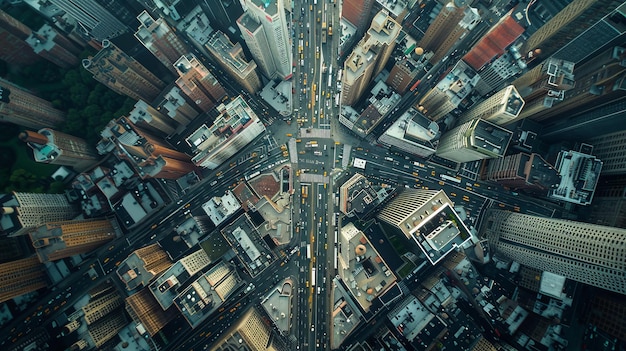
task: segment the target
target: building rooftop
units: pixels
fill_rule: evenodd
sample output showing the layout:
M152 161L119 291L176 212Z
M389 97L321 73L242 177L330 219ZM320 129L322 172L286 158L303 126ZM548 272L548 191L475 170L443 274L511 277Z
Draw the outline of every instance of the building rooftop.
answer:
M149 285L150 290L158 302L164 310L168 309L173 303L173 299L178 295L178 290L184 287L186 283L192 276L211 263L203 249L201 249L193 253L178 261L172 265Z
M446 94L451 104L458 107L462 100L463 100L469 95L480 80L480 76L470 67L464 61L459 61L454 67L437 85L434 89L438 89Z
M237 273L230 264L224 262L220 262L193 282L176 296L173 301L183 316L192 328L199 326L206 318L215 312L223 305L224 301L230 297L244 282L239 277Z
M379 142L394 146L411 153L420 156L427 156L435 152L436 145L436 141L440 135L439 126L436 122L430 120L425 117L417 110L413 108L409 108L406 112L401 115L379 138Z
M216 226L220 225L239 210L241 206L234 194L228 189L223 196L219 197L214 197L202 205L202 208L207 214Z
M340 186L340 210L349 217L356 215L358 217L364 216L377 206L381 202L383 201L387 194L385 190L377 191L369 181L362 175L357 173Z
M257 67L256 63L253 60L249 61L245 61L245 58L242 53L242 48L240 43L233 44L225 34L220 31L214 31L207 40L206 46L212 53L220 58L221 62L227 63L236 72L241 72L242 76L248 75L250 71L254 71Z
M352 298L349 290L340 282L338 278L334 278L331 296L331 300L333 304L331 316L332 320L330 340L331 349L337 349L360 323L362 318L362 314Z
M257 115L240 95L226 105L220 104L216 109L221 113L214 121L210 127L204 124L185 139L188 145L197 152L192 160L198 164L203 164L206 159L220 152L224 155L214 162L221 162L221 160L235 153L238 149L231 146L229 142L245 133L245 138L251 140L265 130Z
M414 340L431 321L435 316L414 296L409 296L399 304L388 314L388 318L394 326L406 340L413 343Z
M494 155L493 157L500 156L504 156L513 133L510 131L485 120L479 119L474 121L473 122L474 128L472 128L470 143L474 148L484 150L488 153Z
M205 45L209 39L209 37L213 31L213 29L210 25L208 18L198 5L194 10L194 12L189 14L184 19L189 21L183 21L183 29L188 36L197 42L201 45Z
M147 285L152 279L170 266L171 262L167 256L166 252L161 249L156 243L149 246L136 250L125 259L118 267L116 272L121 281L125 283L128 290L132 290L138 287ZM151 257L144 257L145 252L150 252ZM155 262L146 262L145 259L156 260Z
M276 0L249 0L249 2L258 8L262 9L265 13L271 16L274 16L278 14L278 1Z
M396 277L370 242L364 233L358 229L351 223L340 229L341 244L338 262L338 274L354 298L365 312L369 311L371 305L373 300L384 292L396 281Z
M222 230L222 234L226 239L232 248L236 255L250 275L254 277L266 268L277 259L276 255L269 247L267 243L263 240L255 226L248 215L244 214L236 219Z
M524 28L511 16L512 10L507 15L503 16L499 23L493 26L489 32L483 36L480 40L463 58L464 61L477 71L497 56L502 55L508 47L524 33Z
M388 11L392 14L394 18L396 18L408 10L408 2L405 0L377 0L377 2L381 5Z
M50 25L44 24L37 32L33 32L25 41L33 48L34 52L38 54L43 51L49 51L56 45L54 39L58 34Z
M599 178L602 167L602 161L598 159L594 156L570 150L571 151L561 151L557 157L555 167L561 177L561 181L557 187L549 192L549 198L581 205L589 205L592 201Z
M292 305L293 291L294 287L291 278L287 278L278 285L270 290L269 294L262 299L261 304L264 309L280 333L285 336L289 335L292 322Z

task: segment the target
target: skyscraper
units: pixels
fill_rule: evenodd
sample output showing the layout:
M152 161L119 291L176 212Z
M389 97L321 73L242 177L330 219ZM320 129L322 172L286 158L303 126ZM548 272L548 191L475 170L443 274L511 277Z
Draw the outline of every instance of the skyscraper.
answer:
M173 149L159 138L153 136L134 125L125 116L110 121L101 133L103 139L97 144L97 150L102 155L113 152L119 157L128 161L135 169L137 173L142 179L153 178L176 179L194 170L195 166L190 161L190 157L183 153Z
M120 230L114 219L88 219L84 220L75 220L55 222L50 222L34 230L29 233L32 244L36 251L40 261L44 263L57 260L79 254L87 253L103 245L107 242L115 239L117 234L121 234Z
M227 160L243 147L252 141L264 131L265 127L262 122L240 95L226 105L220 104L217 109L221 112L210 127L204 124L189 136L186 141L191 147L195 148L196 155L191 159L196 165L205 168L214 169Z
M416 244L430 263L434 265L443 259L444 257L470 239L471 234L454 209L454 205L443 190L428 190L408 188L403 190L382 209L377 216L379 220L389 225L392 230L401 232L411 243Z
M485 65L492 61L493 58L503 54L508 47L525 31L524 27L517 22L513 16L513 10L501 18L499 22L494 25L467 53L463 58L474 70L479 70Z
M598 182L592 202L587 211L583 215L586 222L601 225L626 229L626 181L622 175L614 176L601 176Z
M545 58L549 57L558 50L564 47L579 35L591 27L608 14L624 3L624 0L573 0L573 1L530 36L522 47L522 55L539 48L541 52L540 56ZM563 60L567 60L576 63L581 53L572 58L566 55L557 57ZM584 47L583 51L590 53L590 51L596 51L588 47ZM581 45L577 43L575 46ZM600 41L601 38L596 38Z
M204 13L208 18L211 25L214 29L218 29L222 32L229 32L229 29L235 26L236 21L243 13L241 2L237 0L203 0L200 4Z
M64 35L49 25L45 24L36 32L32 32L26 41L32 48L34 52L60 67L65 68L70 68L79 65L79 60L78 56L82 50L75 45Z
M205 45L209 53L221 67L225 70L247 91L252 94L256 93L260 89L261 85L260 77L257 72L257 64L253 61L247 61L245 57L240 43L233 44L224 33L218 31L214 31Z
M479 118L497 125L501 126L514 119L519 115L524 105L524 101L513 85L510 85L494 94L485 100L477 104L467 111L462 114L457 123L460 124Z
M178 125L175 120L163 114L160 110L148 105L144 100L140 100L135 103L133 110L130 111L127 118L135 125L145 130L156 134L165 136L174 134Z
M0 78L0 121L8 122L29 128L37 129L57 126L65 120L65 114L61 111L54 108L51 103L38 97L10 82Z
M618 46L609 48L594 56L588 61L574 67L573 74L576 79L576 83L572 88L565 91L562 100L554 100L551 108L535 112L532 116L533 120L549 121L550 125L557 125L561 122L571 126L575 125L568 119L561 117L568 117L586 110L590 110L607 103L612 103L626 99L624 80L626 76L626 66L622 63L626 57L626 48ZM593 128L594 122L586 126Z
M119 94L125 95L133 99L138 100L142 99L146 101L151 102L156 98L165 86L163 82L133 58L127 55L107 39L102 42L102 48L94 57L87 59L83 59L82 66L93 74L94 79L105 85Z
M145 10L136 17L140 23L139 29L135 32L135 37L168 69L175 73L173 65L181 56L190 52L187 46L168 25L163 18L155 19Z
M522 153L512 155L508 155L502 158L489 159L481 171L481 179L486 180L493 181L513 189L523 189L545 193L550 189L558 185L561 178L557 170L538 154L534 153L530 154Z
M22 227L10 234L10 236L15 236L24 234L36 227L50 222L67 220L75 218L79 213L78 208L68 202L67 197L63 194L46 194L24 193L14 192L13 195L18 204L17 206L3 209L5 213L9 213L15 215Z
M112 0L105 1L107 2L87 0L50 0L50 2L67 13L72 18L76 21L80 29L98 41L114 38L124 33L129 30L129 16L132 12L129 8L128 1Z
M574 78L574 65L572 62L550 58L528 71L520 77L515 80L513 84L519 92L525 102L524 107L515 120L523 119L529 117L534 120L542 120L543 118L538 113L550 108L564 99L565 91L573 88L575 83ZM511 123L513 120L506 123Z
M512 132L489 122L479 119L475 119L460 125L442 135L436 151L437 156L459 163L468 162L482 159L503 157L505 153L512 135Z
M477 10L467 6L467 0L457 0L451 1L444 5L435 19L430 25L418 45L426 52L430 51L434 53L430 60L433 62L437 62L445 56L462 35L466 34L474 25L480 21L480 17Z
M2 264L0 264L0 303L30 292L46 287L48 284L48 279L45 270L45 266L40 262L36 256L18 260Z
M341 15L342 17L356 27L358 35L362 34L366 29L371 17L371 13L375 2L374 0L346 0L342 2Z
M69 166L73 167L76 171L80 172L84 171L96 163L100 158L95 149L87 143L84 139L60 132L45 127L37 132L29 131L20 132L19 138L26 143L33 151L33 155L36 162Z
M15 65L30 65L40 60L40 56L36 55L30 47L25 41L31 34L32 30L22 23L2 10L0 10L0 44L0 59L5 61L10 64Z
M180 124L180 125L185 126L200 114L192 105L192 103L188 101L185 95L178 87L174 86L162 96L162 100L156 103L157 109L159 111Z
M201 111L206 112L213 108L217 104L221 102L224 97L226 97L226 92L219 82L199 60L190 53L189 55L180 57L174 64L179 77L176 81L176 84L182 91L186 95L192 100Z
M351 105L358 101L370 83L372 78L377 76L382 70L386 64L395 46L395 42L401 30L401 26L384 11L380 11L375 16L364 38L360 41L346 60L344 64L344 73L342 79L342 91L341 96L342 104Z
M622 176L626 175L626 153L623 151L626 150L626 130L624 130L601 135L586 141L593 146L593 153L597 158L603 162L602 175L618 175Z
M489 210L484 217L480 232L482 236L488 239L492 251L530 267L557 274L579 282L626 295L626 229L622 229L560 219L546 218L500 210Z
M273 330L270 325L265 323L263 315L254 307L249 307L247 311L219 338L209 350L216 351L232 348L230 345L236 345L246 350L255 351L263 351L267 350L274 351L278 351L286 349L281 340L273 335Z
M236 21L241 31L243 38L247 45L262 73L268 78L272 79L276 77L285 78L292 74L292 47L289 40L290 34L287 28L287 22L283 0L245 0L246 12Z

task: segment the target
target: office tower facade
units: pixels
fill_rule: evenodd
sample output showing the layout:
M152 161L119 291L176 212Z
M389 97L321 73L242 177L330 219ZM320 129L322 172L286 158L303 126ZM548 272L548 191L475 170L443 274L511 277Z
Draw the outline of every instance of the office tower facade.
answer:
M93 57L82 61L83 67L92 73L95 79L119 94L124 95L136 100L144 100L150 102L156 98L165 86L163 82L133 58L125 54L116 46L108 40L102 41L102 49Z
M36 32L32 32L26 41L31 47L35 53L58 66L64 68L70 68L76 66L80 63L78 56L82 50L72 43L70 40L57 30L46 24L45 24Z
M243 9L240 1L234 0L205 0L199 3L208 19L214 29L218 29L222 32L227 32L235 26L236 21L243 13Z
M104 2L98 2L90 0L50 0L51 3L64 11L77 22L79 28L90 36L98 41L114 38L128 31L129 17L130 12L128 9L127 1L116 0Z
M577 83L570 89L565 91L562 100L555 100L551 108L535 112L531 117L536 120L547 121L554 120L551 124L556 125L567 116L589 110L608 103L613 103L626 99L626 67L623 63L626 58L626 48L615 45L592 57L592 59L580 65L574 67L573 73Z
M624 3L624 0L574 0L562 10L530 36L522 47L522 54L525 54L536 49L541 49L540 57L547 58L565 46L582 33L591 27L608 14ZM571 60L570 57L558 57L563 60ZM583 50L590 53L590 48L585 47ZM577 54L572 60L580 59Z
M466 63L463 60L459 60L452 69L438 84L425 94L416 106L418 110L431 120L436 121L444 117L458 107L469 95L481 80L480 76Z
M62 111L55 109L50 102L38 97L10 82L0 78L0 121L12 123L28 128L37 129L56 126L65 121L65 115Z
M172 264L167 252L155 243L136 250L132 253L119 265L116 273L120 279L125 283L127 290L131 291L137 288L147 286L151 280L169 268ZM146 293L152 295L147 289Z
M159 138L153 136L137 127L124 116L110 121L101 133L103 138L97 145L98 152L103 155L113 152L120 158L128 161L135 169L137 173L142 179L152 178L176 179L196 169L190 161L189 156L172 148Z
M497 125L501 126L506 124L510 121L516 119L524 105L524 101L513 85L509 86L501 90L462 114L458 122L460 124L479 118Z
M48 279L45 270L45 266L40 262L36 256L18 260L2 264L0 264L0 303L4 302L11 299L26 293L32 292L39 289L47 287L48 283Z
M591 204L588 209L584 214L585 222L601 225L626 229L626 182L620 174L615 176L601 176L597 184L595 193Z
M602 175L626 175L626 147L626 130L601 135L590 139L586 142L593 145L593 154L603 162Z
M116 235L121 234L120 229L114 219L87 219L85 220L75 220L55 222L50 222L34 230L29 233L32 244L36 251L40 261L44 263L57 260L79 254L87 253L116 238Z
M190 50L187 46L168 25L163 18L155 19L145 10L137 16L137 20L141 23L138 29L135 33L135 37L168 69L175 73L173 65L182 55L188 54Z
M30 47L25 41L31 34L32 30L16 19L0 9L0 43L3 43L0 47L0 59L3 60L12 65L30 65L40 60L40 56L36 55Z
M187 99L181 90L174 85L170 90L163 95L161 101L156 103L158 111L166 115L181 125L185 126L200 114Z
M176 85L180 88L185 95L191 99L202 112L207 112L226 97L226 92L219 82L199 60L191 54L180 57L174 64L179 77L176 81Z
M492 27L467 53L462 59L476 71L481 69L487 64L491 62L494 58L505 53L505 50L523 34L525 30L523 26L518 23L512 16L513 10L501 18L499 22Z
M135 125L147 131L149 131L158 135L170 135L174 134L178 125L175 120L165 115L158 109L151 106L141 99L135 103L133 110L130 111L127 118Z
M147 287L141 290L126 298L126 310L133 320L143 325L147 333L151 336L155 336L166 325L178 315L178 312L176 308L170 308L164 311L154 296Z
M38 226L43 225L49 222L69 220L75 218L79 213L78 209L73 205L69 203L66 196L62 194L44 194L24 193L14 192L13 195L18 204L17 206L5 210L5 213L10 212L14 214L22 227L9 235L12 236L22 235Z
M214 344L209 350L216 351L228 349L233 345L252 351L258 351L273 350L277 351L287 349L280 339L274 336L270 325L265 323L263 315L254 307L250 307L238 320L234 325L227 330L223 334Z
M550 58L527 72L513 82L513 84L519 92L525 102L525 106L515 120L517 120L529 117L534 120L539 121L545 119L539 112L549 109L564 99L565 92L573 88L575 83L574 78L574 65L572 62Z
M418 46L427 52L433 52L433 56L430 59L431 62L438 62L445 56L459 39L464 35L480 21L480 17L477 10L467 6L467 0L457 0L446 3L429 27L420 41Z
M396 197L386 204L378 214L377 218L405 236L410 242L417 245L431 264L435 265L451 252L471 238L469 230L455 212L453 203L448 197L443 190L429 190L408 188L402 190Z
M411 83L412 83L419 72L413 64L408 62L408 60L404 58L396 58L396 62L392 68L388 77L385 82L389 86L393 89L400 94L404 94L408 90Z
M586 301L585 308L582 313L581 319L588 325L592 325L596 328L601 330L609 336L621 340L626 340L626 323L623 322L626 317L626 302L622 295L602 291L596 292L590 297L590 301Z
M20 132L19 138L26 143L33 151L33 155L36 162L69 166L73 167L76 171L80 172L84 171L94 165L100 158L95 149L87 143L84 139L53 130L49 128L44 128L37 132L29 131Z
M566 220L540 217L500 210L490 210L486 213L481 230L481 236L488 239L492 251L530 267L557 274L573 280L607 290L626 294L626 238L626 229L616 228Z
M214 169L224 162L243 147L252 141L264 131L265 127L262 122L240 95L226 105L222 104L217 107L220 113L211 126L203 125L190 135L186 140L190 147L195 148L197 154L191 159L197 166L205 168Z
M219 65L247 91L252 94L256 93L261 87L261 81L257 71L257 64L253 61L247 61L245 57L240 43L233 44L223 32L216 31L211 34L208 41L205 45L209 53Z
M377 76L383 69L392 53L396 43L396 39L400 32L401 26L384 11L380 11L373 18L371 25L364 38L360 41L346 60L344 64L344 73L342 79L342 87L341 100L343 105L351 105L358 101L358 100L366 90L372 78Z
M481 180L493 181L513 189L523 189L531 191L546 192L559 184L561 178L558 172L551 164L546 161L538 154L534 153L530 154L522 153L512 155L508 155L502 158L489 159L481 171Z
M124 301L115 289L110 289L97 296L92 296L89 302L80 309L83 311L85 321L87 325L91 325L108 314L123 306Z
M553 57L559 59L567 60L579 64L581 61L590 59L595 53L606 45L616 40L626 33L626 3L622 0L615 10L611 11L604 9L601 11L605 11L606 15L577 36L566 43L554 53Z
M479 119L475 119L460 125L443 134L438 145L436 152L437 156L459 163L474 161L482 159L503 157L505 153L512 136L512 132L493 123Z
M267 78L272 79L276 77L286 78L292 75L292 62L293 60L290 39L290 34L287 28L287 22L283 0L274 0L270 1L256 0L246 0L244 6L246 9L245 13L237 20L237 24L248 47L261 71Z
M405 113L398 118L378 139L379 143L390 146L411 154L424 158L428 157L435 153L436 148L435 143L440 135L439 127L437 123L430 120L425 117L414 108L410 108Z
M372 9L375 2L374 0L347 0L342 2L341 13L341 17L356 27L357 31L357 36L365 32L370 21Z

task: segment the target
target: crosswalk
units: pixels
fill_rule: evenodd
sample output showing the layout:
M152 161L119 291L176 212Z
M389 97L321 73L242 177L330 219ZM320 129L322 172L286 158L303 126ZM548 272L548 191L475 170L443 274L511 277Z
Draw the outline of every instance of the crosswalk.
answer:
M312 173L301 173L300 178L300 182L323 183L326 184L330 183L329 182L329 178L328 176L324 176L320 174Z
M331 136L331 131L330 129L308 128L300 128L299 132L299 136L302 138L330 138Z

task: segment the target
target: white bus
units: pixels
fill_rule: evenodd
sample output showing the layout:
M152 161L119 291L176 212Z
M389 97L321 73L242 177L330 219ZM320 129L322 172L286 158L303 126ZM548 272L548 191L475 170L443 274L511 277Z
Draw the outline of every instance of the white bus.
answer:
M311 257L311 249L310 244L307 244L307 259L310 259Z
M335 246L334 249L334 269L337 270L337 263L338 259L337 250L337 246Z
M317 268L313 267L311 273L311 285L313 288L316 284L316 269Z
M260 171L255 171L257 172L254 172L250 174L245 176L245 180L249 180L252 179L257 176L260 175Z
M460 179L443 174L440 175L443 180L450 181L458 184L462 181Z

